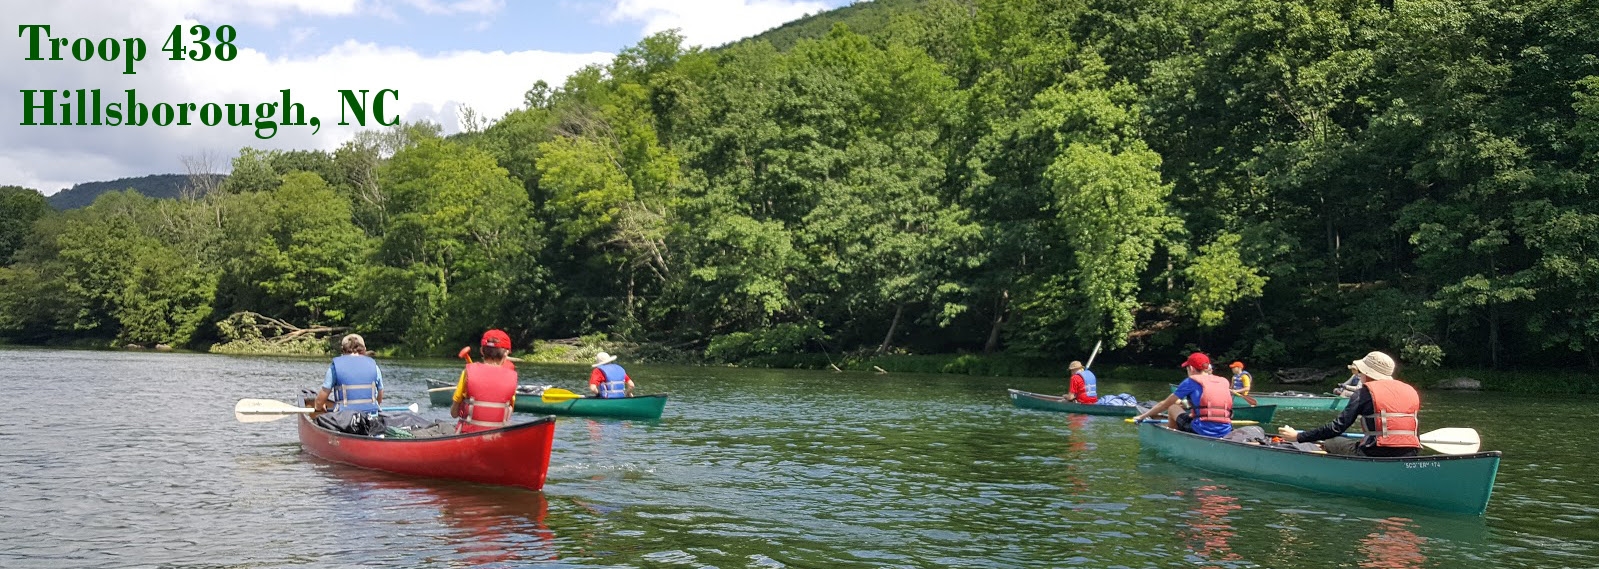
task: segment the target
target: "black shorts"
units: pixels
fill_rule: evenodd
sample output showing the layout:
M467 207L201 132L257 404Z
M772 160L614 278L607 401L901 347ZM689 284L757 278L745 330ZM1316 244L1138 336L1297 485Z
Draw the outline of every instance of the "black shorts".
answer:
M1177 430L1188 432L1194 432L1192 428L1192 418L1189 412L1184 411L1177 416L1175 425L1172 426Z

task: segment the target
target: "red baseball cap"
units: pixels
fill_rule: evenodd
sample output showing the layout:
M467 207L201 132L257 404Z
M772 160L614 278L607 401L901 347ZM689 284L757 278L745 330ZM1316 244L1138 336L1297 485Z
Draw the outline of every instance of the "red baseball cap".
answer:
M1181 367L1188 367L1203 370L1211 365L1211 360L1207 355L1201 352L1194 352L1185 360Z
M512 346L509 336L503 331L498 329L492 329L484 333L481 340L481 346L503 348L509 350Z

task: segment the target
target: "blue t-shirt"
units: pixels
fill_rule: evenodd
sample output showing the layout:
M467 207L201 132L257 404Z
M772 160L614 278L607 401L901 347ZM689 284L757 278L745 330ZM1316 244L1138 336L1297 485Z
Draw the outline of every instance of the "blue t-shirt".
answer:
M1178 397L1188 401L1190 409L1198 409L1203 389L1201 385L1190 378L1185 378L1172 393ZM1200 435L1215 438L1223 437L1231 432L1231 425L1227 423L1219 423L1196 419L1190 424L1193 432Z

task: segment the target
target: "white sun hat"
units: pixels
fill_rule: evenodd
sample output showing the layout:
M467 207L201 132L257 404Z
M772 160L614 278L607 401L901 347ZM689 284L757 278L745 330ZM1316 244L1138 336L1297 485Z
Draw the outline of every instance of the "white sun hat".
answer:
M1367 354L1363 359L1352 362L1352 367L1370 379L1383 380L1392 379L1396 364L1392 358L1386 354L1378 351L1374 351Z
M595 355L596 363L592 364L591 367L598 367L615 361L618 357L602 351Z

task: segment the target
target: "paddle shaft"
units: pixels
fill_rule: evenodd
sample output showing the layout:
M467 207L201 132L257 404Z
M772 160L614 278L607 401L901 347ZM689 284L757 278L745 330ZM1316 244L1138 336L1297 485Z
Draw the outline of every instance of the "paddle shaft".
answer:
M1084 367L1086 369L1091 369L1092 364L1094 360L1099 352L1102 344L1102 340L1097 341L1094 349L1092 352L1090 357Z

